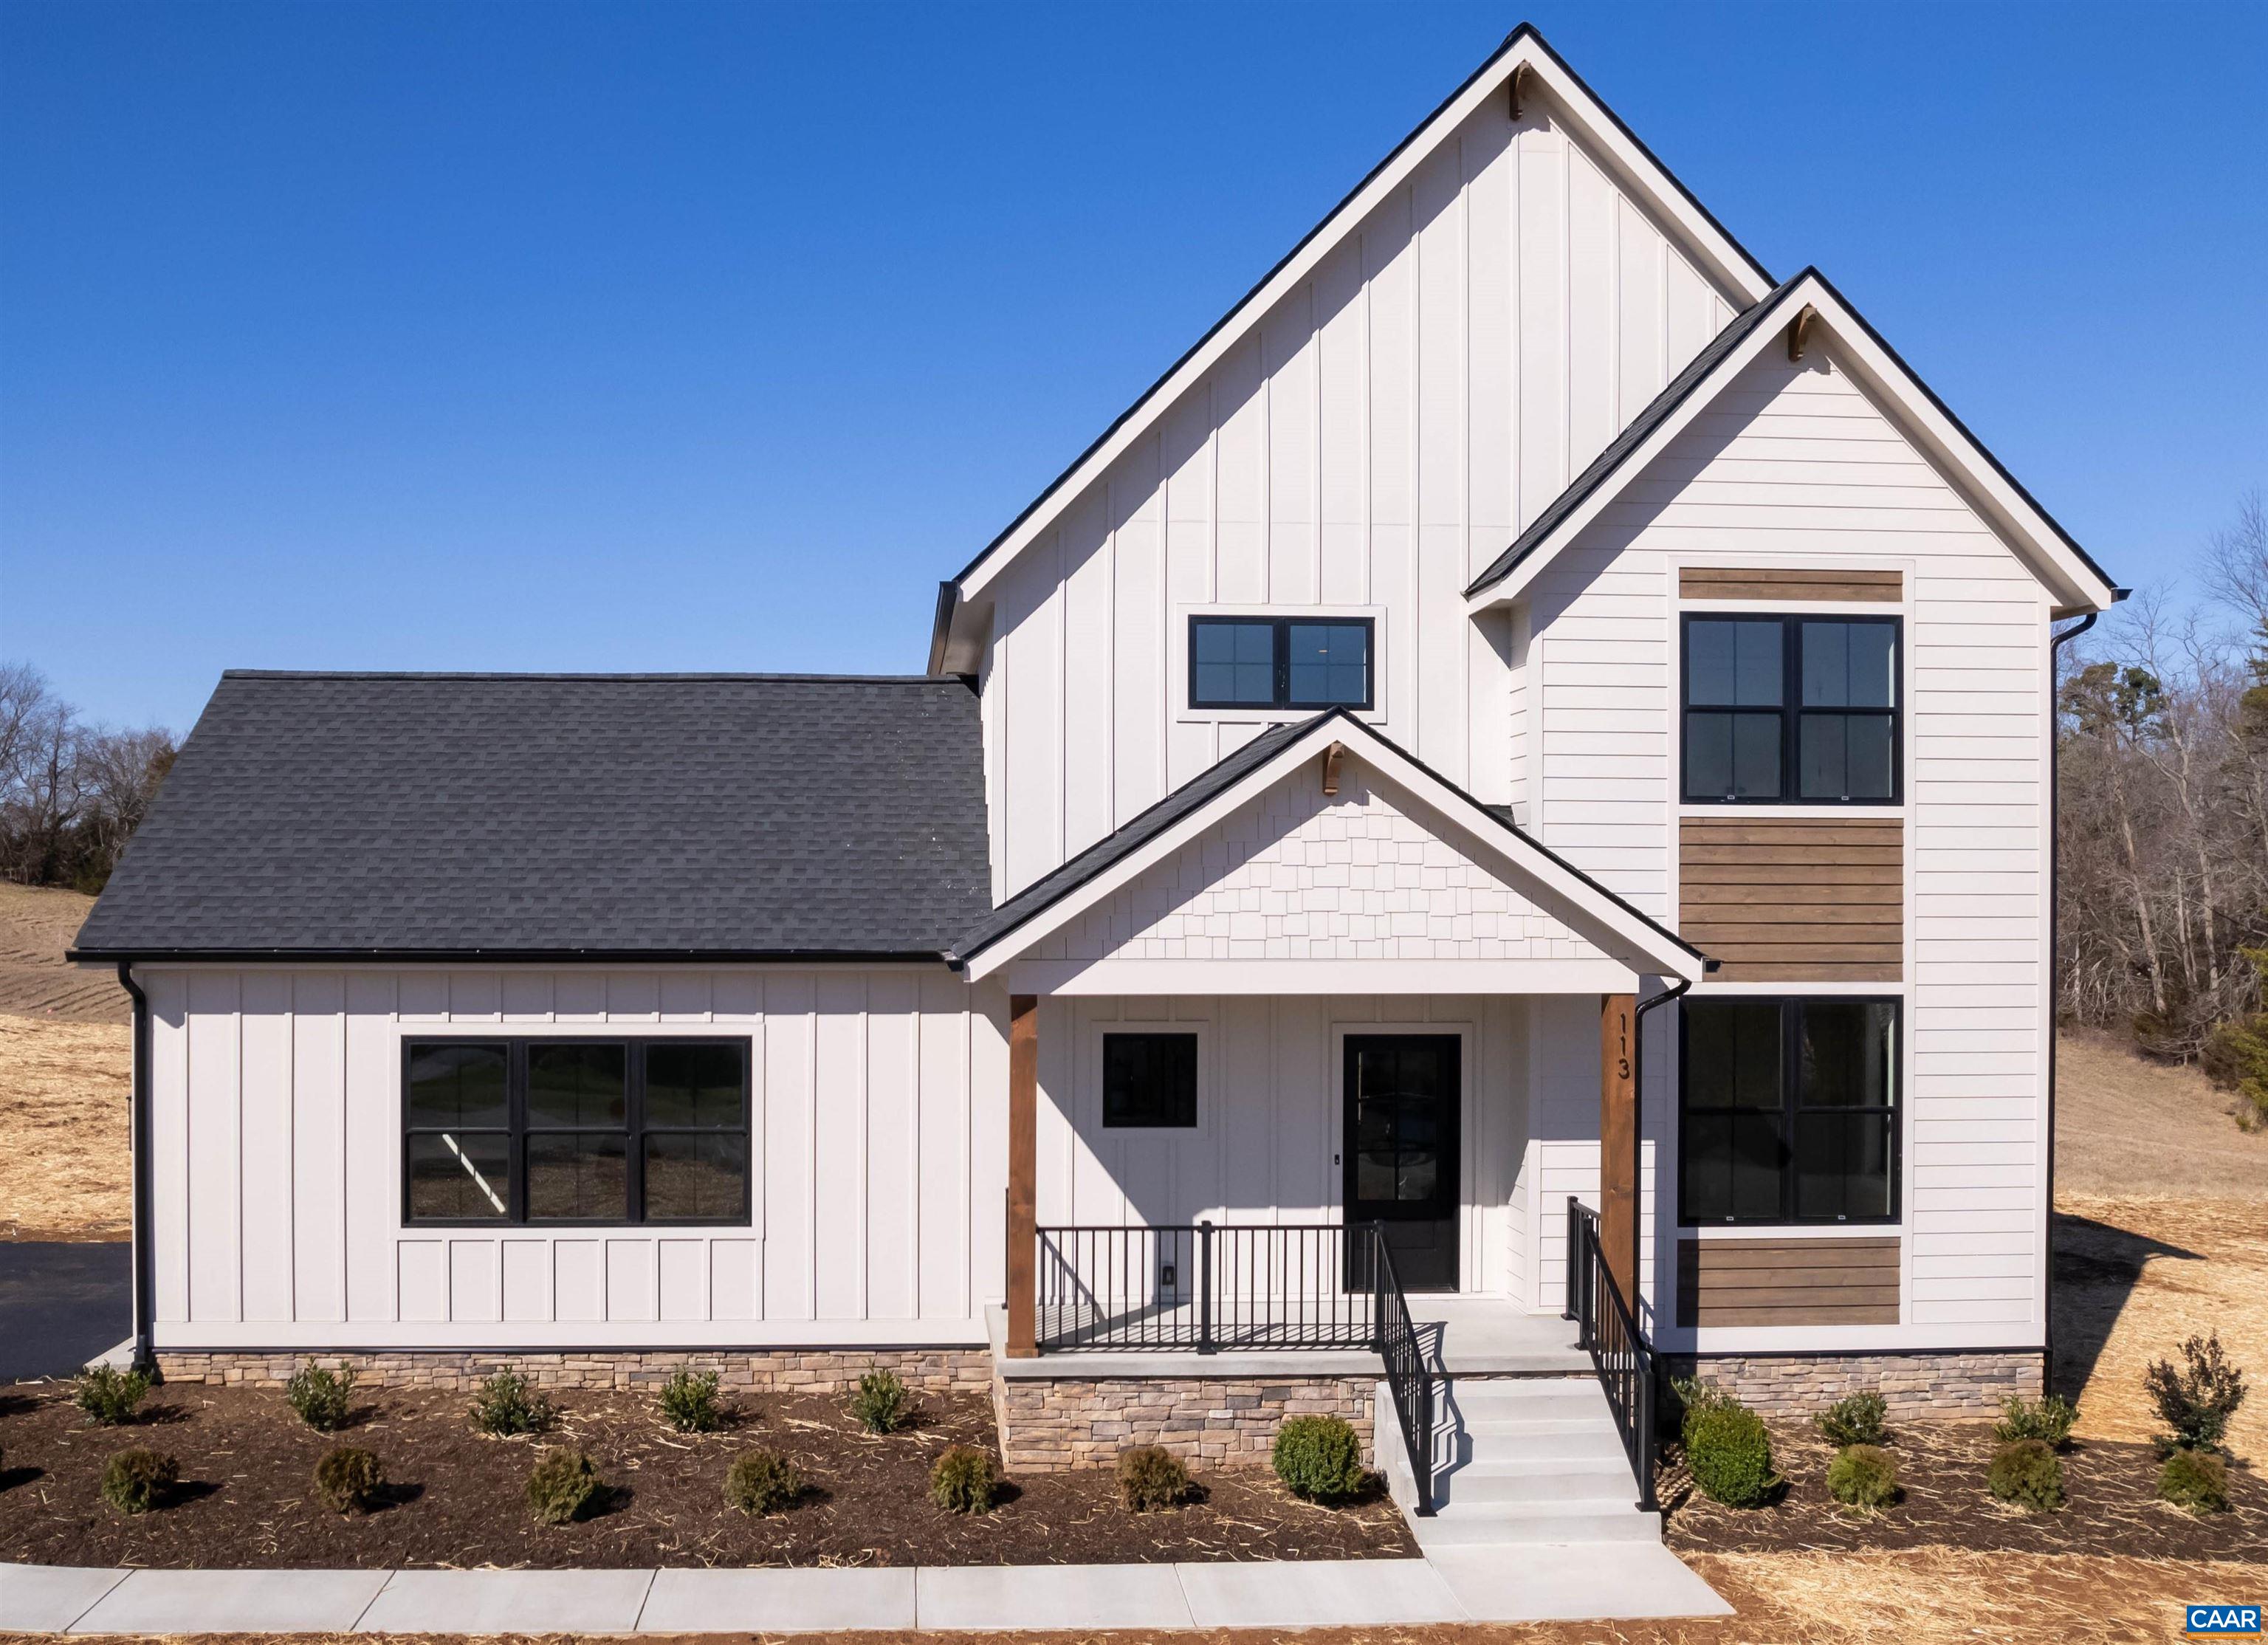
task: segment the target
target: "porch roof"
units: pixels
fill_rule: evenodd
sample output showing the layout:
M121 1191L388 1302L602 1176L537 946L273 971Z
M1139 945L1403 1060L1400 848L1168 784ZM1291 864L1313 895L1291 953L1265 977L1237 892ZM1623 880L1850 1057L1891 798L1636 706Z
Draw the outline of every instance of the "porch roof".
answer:
M1504 809L1485 806L1345 709L1333 709L1300 721L1272 727L1122 827L1002 904L956 944L954 958L974 977L989 974L1020 956L1250 800L1336 746L1419 801L1479 852L1505 883L1545 907L1612 964L1637 972L1697 979L1713 963L1674 933L1553 852L1514 824ZM1241 979L1230 992L1269 991L1270 977L1333 968L1332 992L1368 992L1373 985L1356 980L1346 962L1211 960L1143 963L1175 972L1167 992L1197 992L1191 970ZM1488 963L1449 960L1424 964L1429 992L1441 992L1441 967L1469 968L1474 985L1495 989L1502 980L1484 981ZM1365 970L1419 963L1405 960L1368 962Z

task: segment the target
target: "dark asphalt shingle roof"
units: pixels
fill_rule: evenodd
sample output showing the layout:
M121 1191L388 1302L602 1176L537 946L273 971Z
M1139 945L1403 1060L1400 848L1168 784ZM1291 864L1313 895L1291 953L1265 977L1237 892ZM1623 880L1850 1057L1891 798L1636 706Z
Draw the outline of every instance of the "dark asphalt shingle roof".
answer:
M1807 269L1745 310L1719 332L1598 455L1463 592L1470 597L1506 577L1589 496L1609 479L1651 435L1757 327L1771 319L1780 300L1794 284L1815 271Z
M720 675L224 675L142 828L78 936L77 953L92 958L178 953L311 954L933 955L990 911L988 838L977 697L959 680Z

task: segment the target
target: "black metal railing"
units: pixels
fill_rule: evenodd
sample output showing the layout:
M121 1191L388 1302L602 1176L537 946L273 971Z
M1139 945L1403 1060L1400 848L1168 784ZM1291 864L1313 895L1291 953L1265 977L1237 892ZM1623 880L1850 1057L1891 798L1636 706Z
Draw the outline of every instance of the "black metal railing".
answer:
M1370 1226L1240 1227L1198 1223L1184 1226L1040 1228L1037 1273L1037 1346L1042 1353L1066 1349L1211 1352L1249 1349L1370 1350L1376 1341L1375 1291L1369 1269Z
M1036 1346L1042 1354L1070 1350L1219 1352L1283 1350L1349 1350L1380 1354L1418 1487L1417 1512L1432 1514L1432 1375L1380 1225L1219 1226L1203 1221L1191 1225L1152 1227L1081 1226L1040 1228L1035 1279Z
M1598 1216L1571 1195L1567 1204L1566 1317L1578 1323L1578 1344L1590 1354L1638 1486L1638 1508L1644 1512L1656 1509L1654 1424L1659 1390L1659 1372L1655 1355L1603 1257Z

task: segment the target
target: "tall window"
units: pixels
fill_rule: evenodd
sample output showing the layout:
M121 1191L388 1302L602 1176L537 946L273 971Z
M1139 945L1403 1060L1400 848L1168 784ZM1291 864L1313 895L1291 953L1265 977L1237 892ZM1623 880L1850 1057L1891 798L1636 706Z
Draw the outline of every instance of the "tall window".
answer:
M404 1046L404 1216L410 1223L744 1223L749 1216L748 1042L742 1039L567 1039L412 1040Z
M1196 708L1286 708L1373 707L1372 618L1256 618L1200 616L1189 619L1189 704Z
M1693 803L1895 803L1898 797L1900 618L1889 616L1688 616L1683 619L1683 798Z
M1896 1215L1899 1005L1896 1000L1721 998L1684 1002L1681 1059L1680 1219L1685 1224L1887 1221Z

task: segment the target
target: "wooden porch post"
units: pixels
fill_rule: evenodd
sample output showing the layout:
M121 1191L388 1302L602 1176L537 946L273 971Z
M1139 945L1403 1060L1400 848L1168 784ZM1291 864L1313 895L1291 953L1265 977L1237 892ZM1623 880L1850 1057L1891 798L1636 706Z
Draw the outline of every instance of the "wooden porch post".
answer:
M1638 1102L1634 1076L1634 994L1612 994L1602 997L1600 1132L1600 1172L1601 1243L1605 1262L1624 1299L1635 1309L1638 1301Z
M1036 996L1012 995L1009 1053L1006 1334L1005 1354L1012 1358L1036 1357L1035 1260L1036 1257L1035 1188L1038 1029Z

